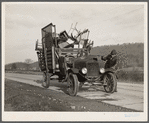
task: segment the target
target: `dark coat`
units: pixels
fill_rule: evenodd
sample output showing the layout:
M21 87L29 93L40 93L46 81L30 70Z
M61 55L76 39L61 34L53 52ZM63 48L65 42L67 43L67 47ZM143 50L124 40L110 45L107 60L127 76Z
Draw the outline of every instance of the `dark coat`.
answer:
M116 55L112 55L110 54L104 57L103 55L101 58L101 59L107 62L105 64L105 69L108 68L114 67L116 65L118 58Z

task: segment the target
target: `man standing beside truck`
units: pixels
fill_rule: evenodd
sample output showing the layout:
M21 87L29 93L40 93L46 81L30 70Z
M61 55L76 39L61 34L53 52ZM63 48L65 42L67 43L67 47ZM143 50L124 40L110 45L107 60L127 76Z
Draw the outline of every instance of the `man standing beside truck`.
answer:
M106 56L102 56L101 59L107 62L105 64L105 69L110 68L116 67L115 66L117 62L118 57L117 59L117 54L116 50L112 50L110 54Z
M110 68L115 68L116 64L118 59L116 50L114 49L113 49L110 54L109 54L106 56L102 56L101 59L107 62L105 64L105 69ZM117 92L117 84L116 87L115 92ZM104 82L104 84L105 84L105 83Z

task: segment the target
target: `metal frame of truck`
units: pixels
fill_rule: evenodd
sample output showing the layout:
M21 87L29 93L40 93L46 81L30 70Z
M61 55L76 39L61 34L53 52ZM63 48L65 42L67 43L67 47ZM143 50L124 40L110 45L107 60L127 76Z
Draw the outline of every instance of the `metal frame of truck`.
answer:
M100 63L100 66L98 61L97 56L92 55L88 55L90 49L87 48L87 43L89 42L88 38L89 34L89 30L87 29L82 32L81 32L76 36L78 37L73 37L73 35L69 36L66 31L61 32L57 37L56 30L56 26L51 23L50 24L41 29L42 33L42 44L40 49L37 41L35 51L36 49L37 53L39 62L39 65L43 74L44 79L42 84L44 88L48 88L50 83L50 79L51 75L58 75L58 76L63 78L63 81L67 81L68 89L68 93L73 96L77 94L79 82L82 84L87 80L87 81L92 83L96 81L103 83L101 82L105 80L107 84L103 84L105 91L109 93L113 93L117 87L117 82L115 72L115 70L110 68L111 69L104 69ZM62 48L60 48L60 44L58 47L59 42L63 43L67 41L68 39L72 39L73 43L67 45ZM71 58L72 56L73 55L68 55L70 53L74 54L75 52L77 53L76 57ZM83 36L83 34L88 34L86 39L82 39L81 36ZM74 45L77 44L78 48L75 49L74 47L70 49L68 48ZM83 42L82 48L78 47L82 40ZM93 42L88 44L88 46L93 45ZM69 60L67 62L66 57L67 56L68 56ZM110 87L110 90L107 89ZM89 65L93 65L92 67ZM87 70L88 68L88 72L87 74ZM109 79L107 82L107 78ZM87 55L82 55L85 54Z

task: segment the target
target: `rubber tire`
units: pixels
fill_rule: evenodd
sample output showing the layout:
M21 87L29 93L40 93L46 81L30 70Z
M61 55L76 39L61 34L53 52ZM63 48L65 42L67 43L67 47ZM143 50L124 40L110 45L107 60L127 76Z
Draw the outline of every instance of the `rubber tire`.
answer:
M78 79L76 75L72 73L69 73L68 80L70 83L70 80L73 84L73 91L68 85L68 94L71 96L76 96L78 91L79 91ZM72 82L72 80L73 80L73 81Z
M104 85L104 89L107 93L111 93L115 92L116 87L117 85L117 81L116 76L112 73L107 73L104 77L104 81L106 81L107 75L110 75L113 80L113 85L112 89L108 90L107 89L107 85Z
M43 79L44 77L42 85L44 88L49 88L50 84L50 77L49 73L43 73Z

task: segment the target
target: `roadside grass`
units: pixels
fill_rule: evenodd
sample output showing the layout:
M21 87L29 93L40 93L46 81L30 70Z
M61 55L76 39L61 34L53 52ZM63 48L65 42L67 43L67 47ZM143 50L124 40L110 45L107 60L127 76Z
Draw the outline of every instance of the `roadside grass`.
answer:
M69 104L67 106L64 101L59 100L58 96L57 96L56 92L52 91L47 91L46 89L37 87L35 86L22 83L17 82L12 80L6 79L5 80L5 91L4 110L7 111L72 111ZM48 92L50 93L47 93Z
M121 70L117 71L118 81L123 82L130 82L137 83L140 84L138 83L143 84L144 82L144 72L140 71L134 71L136 70L132 71L128 71Z

